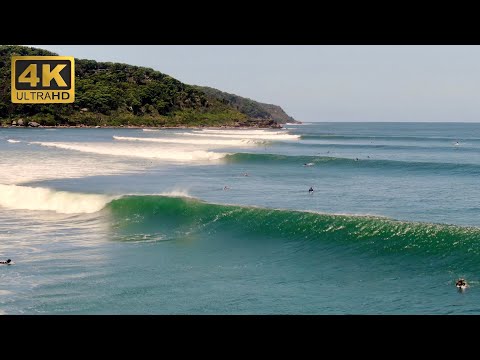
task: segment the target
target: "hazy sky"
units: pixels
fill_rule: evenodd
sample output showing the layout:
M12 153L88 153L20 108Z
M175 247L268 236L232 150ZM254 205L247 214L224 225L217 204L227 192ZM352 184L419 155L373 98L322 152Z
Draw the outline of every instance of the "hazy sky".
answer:
M280 105L290 115L299 120L308 121L441 121L480 122L480 46L271 46L267 45L245 46L167 46L153 45L149 46L129 45L120 46L78 45L29 45L50 50L62 55L105 61L119 62L150 67L172 76L186 83L209 86L264 102Z

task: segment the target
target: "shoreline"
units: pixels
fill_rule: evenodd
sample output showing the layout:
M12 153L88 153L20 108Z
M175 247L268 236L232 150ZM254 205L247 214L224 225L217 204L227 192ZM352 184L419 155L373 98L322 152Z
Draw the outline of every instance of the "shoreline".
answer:
M0 128L6 129L7 128L24 128L33 129L37 128L60 129L80 129L84 128L93 129L146 129L151 130L174 129L201 129L224 130L229 130L236 129L240 130L261 129L283 129L283 124L278 124L278 126L269 126L265 127L253 126L167 126L163 127L141 126L135 126L131 125L123 126L98 126L85 125L69 126L61 125L49 126L45 125L33 126L0 126Z

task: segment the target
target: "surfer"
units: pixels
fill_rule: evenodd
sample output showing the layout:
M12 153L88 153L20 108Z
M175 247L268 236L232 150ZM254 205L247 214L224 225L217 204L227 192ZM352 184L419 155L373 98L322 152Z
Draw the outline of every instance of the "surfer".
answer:
M466 283L465 279L461 278L456 282L456 287L461 290L466 289L464 288L468 287L467 283Z
M248 173L244 173L243 176L248 177L249 176Z
M227 186L224 186L224 189L222 190L228 190L231 189Z
M0 264L11 265L12 263L11 259L7 259L6 261L0 261Z
M309 187L311 188L308 190L311 195L314 191L313 187Z

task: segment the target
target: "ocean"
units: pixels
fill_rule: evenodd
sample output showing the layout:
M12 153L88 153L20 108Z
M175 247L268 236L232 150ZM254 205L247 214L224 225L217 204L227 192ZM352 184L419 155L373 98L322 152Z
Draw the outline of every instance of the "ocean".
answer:
M0 314L480 314L480 124L454 123L310 123L285 125L283 129L184 129L0 128L0 260L12 259L15 265L0 265ZM454 282L462 276L471 286L459 293Z

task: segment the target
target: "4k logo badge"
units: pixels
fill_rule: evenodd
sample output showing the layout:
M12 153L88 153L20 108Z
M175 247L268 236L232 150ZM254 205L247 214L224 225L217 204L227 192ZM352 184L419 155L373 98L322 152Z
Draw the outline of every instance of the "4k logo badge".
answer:
M73 103L75 99L74 88L75 73L74 66L74 58L66 56L12 56L12 61L11 78L12 82L11 91L11 99L12 103L28 103L32 104L47 103Z

